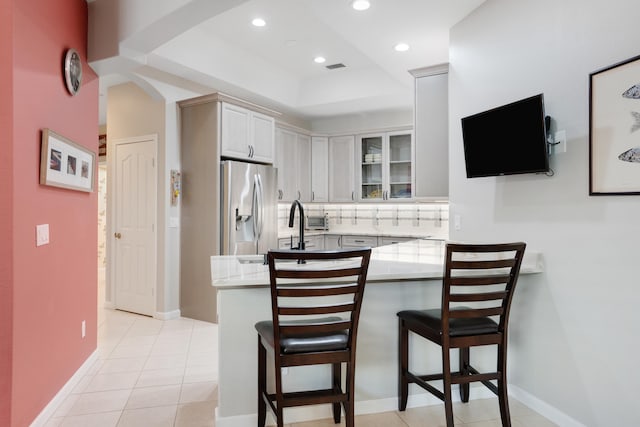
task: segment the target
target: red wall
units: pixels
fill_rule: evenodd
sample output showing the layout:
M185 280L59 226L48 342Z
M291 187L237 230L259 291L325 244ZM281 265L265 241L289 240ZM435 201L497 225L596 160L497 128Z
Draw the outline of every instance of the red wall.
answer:
M4 140L2 158L9 160L12 176L11 197L2 201L12 207L10 250L13 258L10 270L13 300L11 349L11 423L4 424L0 414L0 424L15 427L28 426L96 348L97 314L97 194L48 187L39 185L40 144L41 129L48 128L96 152L98 129L98 80L87 64L87 5L85 0L0 0L13 4L13 69L12 137L7 141L12 155L7 158ZM83 81L79 94L73 98L66 91L62 74L62 63L65 51L69 47L77 48L83 60ZM35 247L35 229L37 224L50 224L50 245ZM81 323L85 319L87 326L87 338L81 339ZM6 228L5 218L0 216L0 228ZM4 237L0 247L3 252L7 243ZM2 333L2 349L8 343ZM0 362L0 373L5 366Z
M13 193L12 164L11 160L13 151L13 115L12 111L13 99L12 81L13 71L11 58L13 54L12 43L12 3L7 0L0 0L0 147L2 151L0 165L0 237L0 293L0 426L10 426L11 412L11 365L12 355L11 351L12 333L12 241L12 215L11 202Z

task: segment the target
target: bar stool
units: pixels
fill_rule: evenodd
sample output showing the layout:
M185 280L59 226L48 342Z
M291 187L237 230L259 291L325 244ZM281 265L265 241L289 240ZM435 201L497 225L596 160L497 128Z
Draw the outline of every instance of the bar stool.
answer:
M270 251L267 256L269 265L272 308L272 320L258 322L255 326L258 333L258 427L264 427L266 419L266 406L270 407L276 418L278 427L283 427L283 408L324 403L332 403L334 422L339 423L341 415L341 403L344 407L346 427L354 427L354 384L357 328L371 250L367 248L361 249L329 251L306 251L300 250ZM300 391L287 393L283 391L281 367L331 364L331 388L323 390ZM267 392L267 352L273 354L275 385L275 393ZM342 387L342 363L346 364L346 386Z
M459 384L461 400L467 403L469 399L469 383L479 381L498 396L502 425L511 427L507 390L507 331L510 308L526 245L522 243L503 243L478 245L460 244L448 244L446 248L441 308L429 310L408 310L397 313L399 320L399 411L406 410L409 383L414 383L444 401L447 427L453 427L453 417L451 391L451 384ZM442 373L427 375L418 375L409 371L409 331L441 346L443 368ZM470 347L497 345L497 368L495 372L481 373L470 365ZM450 348L459 348L459 372L450 372ZM443 383L443 392L427 382L440 379ZM497 386L493 384L493 380L497 380Z

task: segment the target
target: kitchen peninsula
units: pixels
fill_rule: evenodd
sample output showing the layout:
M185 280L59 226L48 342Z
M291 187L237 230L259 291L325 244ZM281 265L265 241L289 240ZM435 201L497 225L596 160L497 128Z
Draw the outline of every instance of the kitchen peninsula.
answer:
M442 241L424 240L413 241L373 248L359 325L356 373L356 413L372 413L393 410L397 408L397 322L396 313L401 310L439 307L444 247ZM211 256L212 286L217 289L219 336L219 397L216 412L216 427L254 426L257 419L257 336L253 325L258 321L268 319L271 315L268 266L261 264L262 256ZM329 366L289 368L291 373L283 376L285 390L294 391L303 386L328 387ZM286 423L331 417L330 405L289 408L285 413ZM531 252L526 254L521 270L521 276L542 271L539 254ZM411 359L437 364L440 355L436 349L427 350L417 346L417 355ZM424 405L431 401L424 395L410 395L410 405Z

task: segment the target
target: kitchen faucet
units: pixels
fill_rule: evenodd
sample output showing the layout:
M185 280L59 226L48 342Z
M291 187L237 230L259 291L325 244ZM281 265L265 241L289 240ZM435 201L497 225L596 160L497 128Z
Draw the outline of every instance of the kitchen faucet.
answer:
M299 215L300 216L299 223L299 242L297 247L294 247L292 243L291 249L305 250L304 235L304 211L302 203L298 200L296 200L292 203L289 218L289 228L293 228L294 224L294 219L295 215L296 207L298 207Z

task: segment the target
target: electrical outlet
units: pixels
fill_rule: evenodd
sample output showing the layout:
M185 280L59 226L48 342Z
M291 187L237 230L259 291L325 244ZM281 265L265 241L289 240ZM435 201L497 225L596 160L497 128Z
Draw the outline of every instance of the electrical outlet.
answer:
M457 215L454 215L454 226L455 230L461 230L461 217L459 214L455 214Z
M567 151L566 136L566 131L564 130L560 130L555 133L554 137L553 154L564 153Z
M41 246L49 243L49 224L41 224L36 226L36 246Z
M86 322L84 319L81 324L81 337L84 338L85 338L86 334Z

